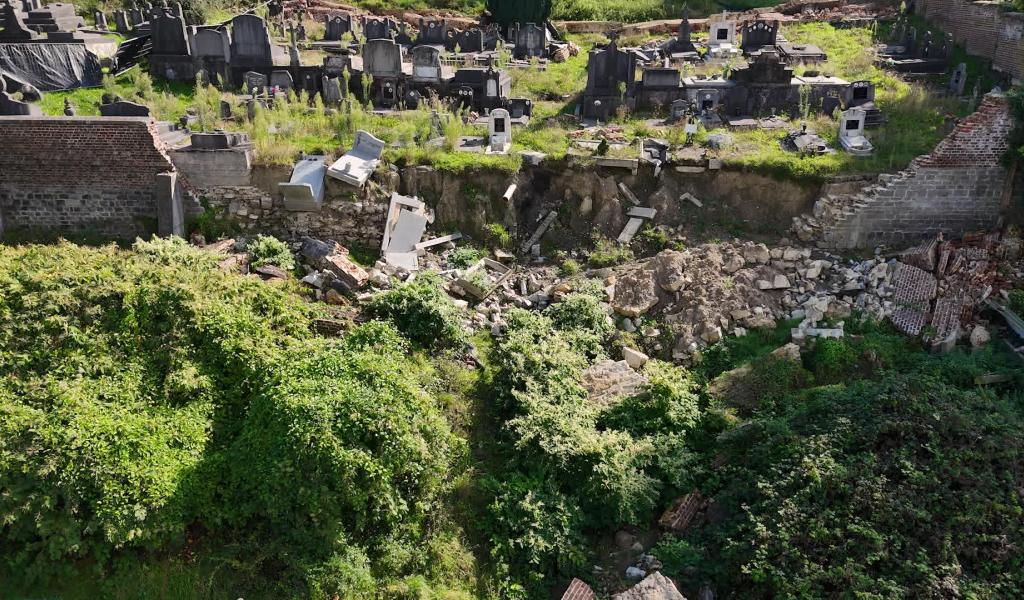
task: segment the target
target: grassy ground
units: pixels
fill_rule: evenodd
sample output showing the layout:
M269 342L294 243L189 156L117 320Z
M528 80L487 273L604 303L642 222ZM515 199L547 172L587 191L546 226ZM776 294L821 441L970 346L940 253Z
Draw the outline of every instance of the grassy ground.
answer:
M46 94L42 106L47 114L62 115L64 97L70 98L80 115L97 115L100 96L107 90L149 105L159 119L178 119L190 105L195 107L203 129L222 128L248 131L255 147L256 163L290 165L300 152L337 156L348 148L359 129L370 131L387 142L386 158L401 165L430 164L454 172L475 168L519 169L520 158L453 152L459 136L485 134L482 126L463 124L459 117L448 119L443 144L426 147L430 129L430 108L376 116L359 105L326 116L318 100L297 97L270 110L259 110L254 121L247 120L244 109L236 107L232 121L219 122L217 104L222 97L237 105L234 95L177 83L155 83L137 70L106 83L104 88ZM872 45L885 36L873 28L837 29L824 23L786 26L784 33L791 41L818 45L830 56L822 71L851 81L870 80L876 84L876 100L889 122L868 134L877 151L871 157L857 158L842 152L806 158L780 150L779 142L787 130L730 131L735 144L718 154L727 164L793 178L823 177L846 172L880 172L904 168L914 157L928 152L948 131L952 118L969 113L972 108L967 101L947 98L932 91L945 89L946 75L910 81L875 66ZM587 52L606 39L598 34L570 36L581 52L562 63L547 65L547 69L512 69L512 96L530 98L534 103L534 117L528 126L515 128L512 150L540 151L557 160L567 155L571 133L578 128L571 116L586 82ZM640 137L660 137L679 145L685 138L679 127L662 127L651 123L666 116L663 111L621 115L614 123L622 127L628 142ZM969 62L969 91L977 81L981 90L991 89L988 65L957 50L953 60ZM810 117L807 125L838 148L836 125L831 114ZM687 68L688 74L714 74L723 71L723 66L704 65ZM701 130L695 141L701 142L708 132ZM627 42L637 45L648 40L637 38ZM799 119L786 128L800 128ZM797 66L798 75L807 69Z

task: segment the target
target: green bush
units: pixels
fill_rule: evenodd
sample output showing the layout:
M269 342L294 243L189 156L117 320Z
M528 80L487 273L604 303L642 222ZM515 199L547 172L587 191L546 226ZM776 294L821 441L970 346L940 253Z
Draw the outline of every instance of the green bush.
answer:
M629 261L634 258L632 250L627 246L606 238L599 238L595 240L595 244L588 257L588 266L595 268L601 268L615 266Z
M652 360L644 366L644 374L648 380L640 393L621 402L603 415L600 422L604 426L629 432L635 435L646 435L664 432L681 432L690 430L696 425L700 416L699 401L694 384L684 369L662 361Z
M473 265L486 255L483 251L471 246L466 245L459 247L453 251L448 260L452 267L463 269Z
M461 348L465 342L465 334L462 327L460 312L448 295L440 288L441 283L439 277L423 274L410 282L400 285L393 289L377 294L367 306L367 314L376 318L389 320L408 338L422 347L456 349Z
M501 223L490 223L485 226L485 240L489 247L496 249L502 249L506 250L512 248L512 237L506 228Z
M343 339L313 337L308 326L316 308L275 287L218 270L215 257L173 238L138 243L132 252L109 247L86 249L65 242L52 246L0 247L0 511L4 516L3 596L11 580L30 582L59 575L79 564L102 573L114 559L177 554L187 541L186 530L202 531L204 547L223 547L225 568L268 576L266 597L318 594L357 597L377 587L370 574L385 580L403 575L404 565L383 562L365 549L389 546L397 556L423 546L453 463L464 452L423 383L430 377L404 354L407 347L391 326L373 322ZM236 545L248 549L236 557L229 552Z
M252 267L257 267L268 265L276 266L289 272L295 268L294 258L287 244L272 236L258 235L246 244L246 250L250 253Z

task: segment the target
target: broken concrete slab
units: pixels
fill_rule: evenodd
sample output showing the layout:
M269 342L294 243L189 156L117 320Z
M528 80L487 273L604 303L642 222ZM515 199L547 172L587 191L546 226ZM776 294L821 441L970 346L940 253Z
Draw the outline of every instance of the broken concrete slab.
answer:
M639 583L628 590L612 596L612 600L686 600L671 581L659 572L655 572L648 575Z
M642 206L637 206L630 208L627 212L627 216L634 217L645 219L653 219L657 213L656 209Z
M680 200L684 200L690 202L699 208L703 208L703 203L688 191L680 196Z
M325 161L326 157L321 155L305 156L295 164L289 182L277 184L283 196L285 209L292 211L317 211L321 208L324 196L324 178L326 171Z
M419 270L418 256L416 252L387 252L384 256L386 263L394 267L400 268L410 272Z
M524 253L528 251L533 246L539 242L541 238L557 217L557 211L552 210L552 211L548 213L538 226L534 233L520 246L520 251Z
M626 196L627 200L628 200L635 205L641 204L636 195L622 182L618 182L618 187L622 193Z
M359 130L356 134L355 141L352 148L343 156L330 166L326 173L332 177L357 187L362 187L372 174L379 164L385 142L363 130Z
M629 347L624 346L622 349L623 354L623 358L629 366L635 370L639 370L649 361L649 357L644 353Z
M629 220L617 238L618 243L629 243L640 229L644 221L642 218L634 217Z
M421 240L427 224L427 217L423 214L407 210L401 211L391 233L390 240L386 253L399 253L414 252L417 245Z
M367 272L360 266L356 264L348 257L347 253L337 253L329 255L323 259L323 267L331 272L344 284L353 290L361 288L367 283L369 276Z
M626 397L635 395L647 381L645 377L634 370L624 361L614 361L610 359L604 359L594 364L582 373L582 383L588 394L589 401L600 406L609 406Z
M415 249L419 252L431 247L458 240L462 238L462 234L459 232L456 233L438 237L415 244Z

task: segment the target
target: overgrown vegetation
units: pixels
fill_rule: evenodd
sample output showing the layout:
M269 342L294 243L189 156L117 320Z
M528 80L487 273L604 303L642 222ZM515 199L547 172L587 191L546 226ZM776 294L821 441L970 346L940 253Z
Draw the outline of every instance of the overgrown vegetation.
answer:
M172 240L137 243L133 252L110 247L88 249L72 245L0 247L0 505L3 515L0 596L39 595L52 586L78 594L108 594L97 589L98 573L126 589L155 590L173 580L175 598L201 597L204 593L251 597L395 597L398 589L469 598L474 577L459 535L440 509L465 446L451 431L432 393L433 366L410 357L408 345L393 327L377 321L358 328L341 340L312 337L309 305L276 287L215 269L217 257Z

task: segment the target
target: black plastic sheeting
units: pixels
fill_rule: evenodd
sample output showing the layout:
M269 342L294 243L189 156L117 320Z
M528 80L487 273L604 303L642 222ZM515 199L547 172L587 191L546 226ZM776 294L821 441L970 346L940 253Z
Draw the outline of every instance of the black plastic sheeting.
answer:
M44 43L0 43L0 71L34 86L41 91L53 91L98 86L102 84L102 72L98 57L89 51L84 44Z

